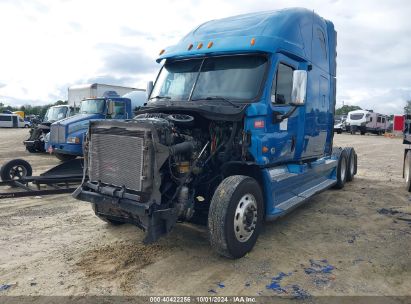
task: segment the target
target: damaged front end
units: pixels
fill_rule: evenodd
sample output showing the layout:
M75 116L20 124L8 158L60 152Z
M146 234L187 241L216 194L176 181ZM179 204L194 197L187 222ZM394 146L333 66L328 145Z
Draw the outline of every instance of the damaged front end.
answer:
M118 122L114 121L95 121L90 123L88 139L85 145L85 169L83 183L72 195L77 199L90 202L98 216L112 222L126 222L134 224L146 232L144 243L150 243L156 241L160 236L169 232L176 223L178 216L177 208L170 203L163 201L160 191L161 179L160 169L168 158L172 147L166 145L167 137L170 129L166 122L161 125L143 121Z

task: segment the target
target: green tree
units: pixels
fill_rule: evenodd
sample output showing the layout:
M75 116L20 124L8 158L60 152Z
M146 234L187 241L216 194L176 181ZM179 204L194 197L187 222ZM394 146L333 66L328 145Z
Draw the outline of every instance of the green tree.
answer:
M347 115L349 111L361 110L362 108L358 106L355 106L345 105L340 108L336 109L335 114L338 115Z

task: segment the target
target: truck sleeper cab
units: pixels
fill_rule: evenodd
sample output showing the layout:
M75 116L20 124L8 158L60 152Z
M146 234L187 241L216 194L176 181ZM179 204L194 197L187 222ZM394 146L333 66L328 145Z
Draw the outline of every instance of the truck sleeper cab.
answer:
M85 159L85 181L73 194L74 198L91 202L96 215L106 221L116 224L127 222L138 226L146 232L144 242L149 243L170 232L178 221L200 221L206 219L212 247L220 254L232 258L242 257L253 248L264 220L273 220L287 213L313 195L330 187L342 188L346 181L351 181L356 173L357 156L353 148L332 148L335 99L336 34L332 23L305 9L286 9L286 10L249 14L207 22L191 32L176 45L161 51L158 62L165 61L151 90L147 106L141 109L133 120L121 121L94 121L90 124Z

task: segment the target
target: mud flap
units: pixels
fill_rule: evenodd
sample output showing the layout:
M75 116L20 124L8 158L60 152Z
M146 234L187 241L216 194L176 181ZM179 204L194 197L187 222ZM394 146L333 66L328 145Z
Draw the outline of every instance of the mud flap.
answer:
M158 240L162 236L168 234L172 230L175 225L177 221L177 211L174 209L166 209L160 210L155 211L147 217L147 221L146 224L143 218L142 220L146 227L145 232L145 237L143 241L144 244L150 244Z

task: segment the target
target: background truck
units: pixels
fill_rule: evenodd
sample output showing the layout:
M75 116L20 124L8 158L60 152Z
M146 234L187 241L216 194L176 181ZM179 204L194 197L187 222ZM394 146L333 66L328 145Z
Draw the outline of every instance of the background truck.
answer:
M47 111L41 123L37 124L33 124L30 130L30 137L22 143L26 146L26 150L31 153L44 152L46 151L45 146L45 140L47 135L50 131L50 125L54 122L71 116L75 114L75 109L73 106L65 105L60 105L56 106L51 106Z
M86 98L80 102L80 106L79 113L75 116L58 121L51 125L50 133L46 141L46 150L54 155L59 159L63 161L70 160L83 155L83 139L88 129L90 121L104 119L130 119L134 117L133 109L142 106L146 99L145 90L139 90L136 94L143 95L144 99L133 99L121 97L114 91L108 91L102 94L102 97L90 98Z
M132 121L91 121L85 149L85 168L84 183L72 194L75 198L90 202L97 216L111 224L132 223L146 231L145 242L149 243L170 232L177 222L190 221L207 223L211 245L219 254L233 258L242 257L254 247L264 220L273 220L287 213L315 194L331 187L342 188L346 181L351 181L356 173L357 158L353 148L333 148L333 127L336 91L336 33L332 23L305 9L286 9L279 11L263 12L210 21L201 25L187 35L176 45L161 51L157 62L164 61L147 104Z
M69 105L76 106L78 107L81 101L88 98L94 98L103 96L103 94L110 91L114 91L116 94L121 96L127 93L134 91L142 91L136 88L104 84L94 83L92 84L86 84L74 85L68 88L68 101Z
M354 134L359 131L362 136L367 132L379 135L383 134L388 129L389 125L388 116L382 114L376 113L371 110L356 110L348 113L346 123L347 128L348 126L350 134Z

